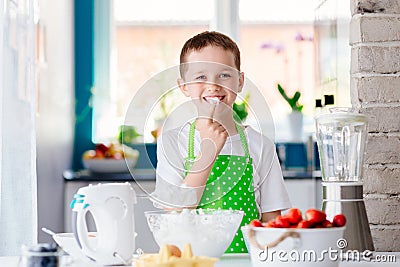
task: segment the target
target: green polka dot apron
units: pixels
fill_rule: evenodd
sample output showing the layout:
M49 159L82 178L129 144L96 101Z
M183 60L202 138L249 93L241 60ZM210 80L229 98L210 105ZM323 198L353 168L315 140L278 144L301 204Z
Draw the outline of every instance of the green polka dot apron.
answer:
M244 156L226 155L218 155L214 163L206 184L202 197L197 208L225 209L240 210L244 211L244 216L240 226L247 224L254 219L259 218L259 215L255 199L253 181L253 170L252 161L248 149L247 141L242 128L236 124L237 129L245 155ZM239 226L239 228L231 244L225 253L248 253L246 248L242 233ZM187 174L195 160L194 151L194 141L195 123L192 123L190 128L188 144L188 156L185 162L185 168Z

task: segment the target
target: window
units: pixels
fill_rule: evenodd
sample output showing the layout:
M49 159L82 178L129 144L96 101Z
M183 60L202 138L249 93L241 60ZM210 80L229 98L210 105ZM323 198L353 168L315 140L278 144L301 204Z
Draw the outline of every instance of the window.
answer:
M289 95L293 95L298 89L302 94L300 101L304 106L305 119L304 124L305 137L314 131L312 116L314 111L315 87L315 77L313 31L315 0L298 1L285 0L281 1L246 0L240 1L239 12L240 21L239 34L239 39L242 55L243 69L247 75L264 95L273 116L275 127L275 140L280 141L289 140L287 115L290 111L290 107L283 99L277 89L277 82L285 88Z
M146 1L132 0L114 0L109 17L113 22L108 35L104 35L103 42L105 37L111 40L109 48L105 45L104 49L109 49L109 69L105 68L102 72L98 73L103 89L95 86L94 116L93 142L105 142L115 138L119 125L124 124L124 116L131 99L144 82L152 76L172 66L179 64L179 53L184 42L193 35L210 28L226 32L238 42L242 53L242 69L250 80L255 84L265 97L273 115L277 129L277 139L286 139L284 128L285 124L282 110L289 112L289 108L277 91L277 82L281 83L291 94L300 89L302 93L301 101L305 106L305 113L312 116L314 105L314 56L313 33L314 10L317 0L298 1L294 0L274 1L250 0L237 2L209 0L205 1L153 0ZM109 80L105 79L106 70L110 71ZM104 13L99 24L106 23ZM143 133L150 138L149 133ZM96 1L103 3L109 1ZM103 24L103 28L108 26Z
M201 13L196 6L199 2L195 0L184 1L174 0L163 1L157 0L140 1L136 0L114 0L113 25L113 50L110 57L116 59L111 68L111 78L109 96L109 102L99 109L94 105L94 111L98 116L98 120L94 121L95 129L93 136L94 142L108 141L117 135L119 125L123 125L125 114L131 99L144 82L154 75L172 66L179 64L179 56L181 47L186 40L197 33L209 29L214 11L214 4L212 0L201 1Z

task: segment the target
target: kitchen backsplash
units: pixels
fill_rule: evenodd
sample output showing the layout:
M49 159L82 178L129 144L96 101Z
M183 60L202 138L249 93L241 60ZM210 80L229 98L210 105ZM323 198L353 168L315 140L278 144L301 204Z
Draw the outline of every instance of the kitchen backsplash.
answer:
M306 171L309 166L313 166L312 170L319 170L320 168L317 144L313 142L313 149L309 152L313 155L308 156L306 143L280 142L276 144L276 149L278 156L280 162L283 170L295 170ZM131 146L139 151L140 155L137 164L136 168L140 169L144 169L155 168L157 165L156 147L156 143L143 143L141 144L132 144Z
M157 159L156 152L157 148L156 143L139 143L130 145L133 148L138 150L139 152L139 156L138 161L136 167L138 169L151 169L156 167L157 165Z
M300 171L309 169L316 170L320 170L320 164L318 152L317 143L315 142L312 143L312 149L307 150L307 143L295 142L280 142L276 144L276 149L281 166L283 170L300 170Z

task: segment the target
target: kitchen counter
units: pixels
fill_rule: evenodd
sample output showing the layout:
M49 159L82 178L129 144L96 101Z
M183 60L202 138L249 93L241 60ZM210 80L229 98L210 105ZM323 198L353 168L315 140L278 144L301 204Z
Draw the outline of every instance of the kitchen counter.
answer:
M69 181L94 181L101 182L108 181L121 182L137 180L138 181L155 181L155 169L134 169L132 175L130 172L120 173L91 173L90 171L86 170L75 171L69 170L64 171L63 175L64 181L68 182Z
M381 258L382 262L370 262L362 261L358 262L350 261L343 261L339 263L339 267L377 267L391 266L392 267L400 265L400 252L378 252L374 254L376 259ZM215 265L215 267L251 267L251 263L250 259L248 255L234 255L224 255ZM18 267L19 257L0 257L0 266L14 267ZM89 265L85 263L81 263L75 262L73 264L67 256L63 260L70 263L69 265L63 265L73 267L96 266L100 266L95 264ZM384 258L386 260L390 259L392 262L383 262Z
M392 262L386 262L388 263L380 262L372 262L362 261L358 262L352 261L342 261L339 263L339 267L357 267L359 266L368 267L399 266L400 264L400 252L380 252L375 254L375 258L386 259L390 258ZM225 255L221 257L220 261L215 264L215 267L252 267L249 255L242 255ZM268 265L267 263L263 264L267 267ZM296 266L292 264L291 266Z
M96 181L100 182L105 181L111 181L120 182L137 180L138 181L147 181L151 180L155 181L156 178L155 169L134 169L132 174L128 172L124 173L92 173L87 170L82 170L78 171L68 170L64 171L63 175L64 181L68 182L71 181ZM309 179L313 178L320 179L321 177L321 172L319 171L290 170L283 170L282 172L284 179Z

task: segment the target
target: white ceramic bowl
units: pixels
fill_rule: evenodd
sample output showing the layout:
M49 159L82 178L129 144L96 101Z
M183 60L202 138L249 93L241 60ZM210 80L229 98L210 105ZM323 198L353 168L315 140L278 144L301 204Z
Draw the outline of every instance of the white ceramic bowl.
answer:
M77 241L76 241L73 233L59 233L52 236L55 241L64 251L70 255L73 259L78 260L85 262L89 262L94 263L87 257L86 257L79 247ZM89 239L88 239L91 246L91 247L95 247L97 242L96 237L96 233L89 233Z
M135 167L137 162L137 158L126 158L124 159L84 159L83 162L85 168L93 172L100 173L122 173L129 172L129 170L131 170Z
M299 267L337 267L340 259L342 250L339 248L344 246L346 241L343 239L343 235L345 227L319 228L304 229L294 228L273 228L253 227L248 225L241 228L248 249L250 254L253 267L267 266L272 267L292 266ZM266 249L265 246L273 243L280 240L276 246ZM279 239L285 235L289 236L281 240ZM291 232L296 233L291 235Z
M225 210L200 209L198 210L184 210L180 212L153 211L145 213L149 227L158 245L171 244L178 246L182 251L184 244L191 243L193 254L198 256L221 257L229 246L233 239L235 234L239 228L244 213L243 211Z

